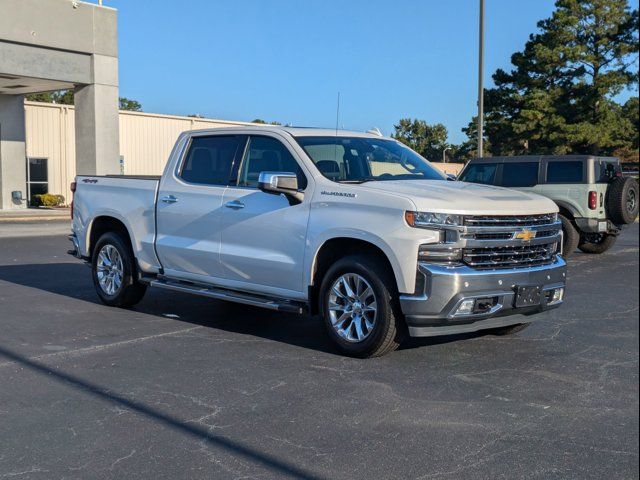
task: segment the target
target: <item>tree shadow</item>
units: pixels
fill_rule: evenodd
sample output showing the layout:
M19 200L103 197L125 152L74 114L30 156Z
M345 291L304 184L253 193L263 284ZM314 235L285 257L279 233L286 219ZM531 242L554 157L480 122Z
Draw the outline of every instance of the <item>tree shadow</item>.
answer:
M57 369L52 369L41 363L30 359L0 346L0 355L31 371L43 375L48 379L54 379L83 393L142 415L171 429L200 441L205 441L209 446L219 448L235 456L239 456L281 476L317 480L324 478L304 468L300 467L221 435L214 435L206 429L190 423L186 423L166 413L140 402L119 395L108 389Z

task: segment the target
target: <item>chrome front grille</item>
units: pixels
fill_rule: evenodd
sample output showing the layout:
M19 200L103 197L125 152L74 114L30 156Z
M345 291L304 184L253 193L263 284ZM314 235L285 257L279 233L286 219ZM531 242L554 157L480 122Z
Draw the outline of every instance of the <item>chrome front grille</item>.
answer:
M522 268L550 264L554 262L561 240L561 224L558 220L556 214L541 214L539 215L504 216L465 216L463 225L459 233L462 244L462 261L469 266L478 269L491 269Z
M546 244L497 247L481 248L467 248L463 249L463 260L465 264L477 269L492 269L521 268L534 266L547 265L554 262L558 247L558 243L550 243Z
M539 215L505 216L464 216L464 225L474 227L508 227L521 228L525 226L546 225L555 223L557 220L557 214L543 214Z

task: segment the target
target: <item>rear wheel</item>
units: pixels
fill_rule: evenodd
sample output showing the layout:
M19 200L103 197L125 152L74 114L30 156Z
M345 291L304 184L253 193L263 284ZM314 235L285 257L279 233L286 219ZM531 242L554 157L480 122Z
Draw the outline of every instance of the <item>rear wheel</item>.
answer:
M320 291L320 311L330 338L343 354L363 358L381 356L394 350L401 344L406 328L398 305L397 292L392 274L373 259L366 256L356 255L339 260L329 270L323 279Z
M580 235L578 231L574 226L570 219L561 214L560 213L559 218L561 220L563 233L563 256L567 258L574 253L579 244L580 240Z
M93 251L92 264L92 275L95 289L102 302L109 306L128 307L135 305L142 299L146 291L146 286L138 282L135 260L130 247L117 232L108 232L100 237Z
M599 234L582 234L578 247L582 252L590 254L602 254L611 248L616 243L617 236L600 232Z

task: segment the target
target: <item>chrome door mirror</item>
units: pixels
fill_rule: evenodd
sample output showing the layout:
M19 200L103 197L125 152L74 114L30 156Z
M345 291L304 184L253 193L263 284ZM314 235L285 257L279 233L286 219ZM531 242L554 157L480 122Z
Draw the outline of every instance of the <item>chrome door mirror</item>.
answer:
M295 199L298 203L302 201L303 197L303 193L298 191L298 180L296 174L291 172L261 172L259 175L258 185L260 190L266 193L278 195L283 194L290 199Z

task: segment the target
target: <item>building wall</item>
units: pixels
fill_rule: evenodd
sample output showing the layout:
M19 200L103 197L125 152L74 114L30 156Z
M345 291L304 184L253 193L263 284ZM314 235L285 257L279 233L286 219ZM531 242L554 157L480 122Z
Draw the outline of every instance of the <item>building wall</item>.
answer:
M160 175L179 133L188 130L246 125L246 122L237 122L164 115L140 112L120 111L119 116L120 144L120 153L124 161L124 174ZM70 106L32 102L25 102L26 146L27 157L48 158L48 170L49 193L64 195L67 200L71 198L69 187L76 174L74 106Z

